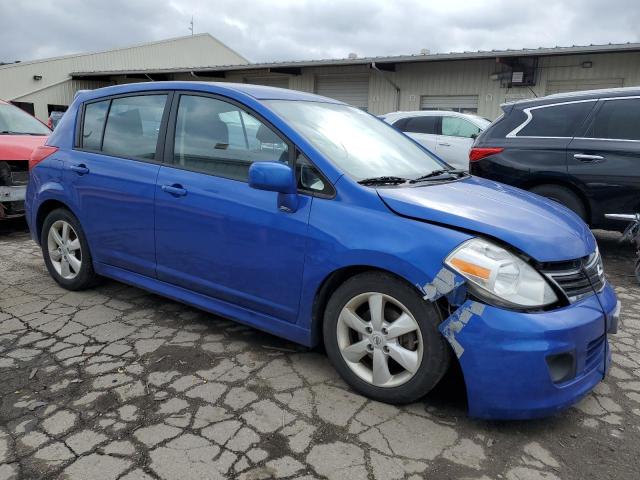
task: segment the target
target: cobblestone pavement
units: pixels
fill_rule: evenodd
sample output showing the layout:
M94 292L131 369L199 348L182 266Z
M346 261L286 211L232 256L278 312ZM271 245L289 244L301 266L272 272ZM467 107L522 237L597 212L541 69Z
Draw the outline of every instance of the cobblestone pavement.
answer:
M483 422L466 418L462 390L452 381L419 403L399 408L371 401L351 392L332 370L323 354L307 350L265 334L115 282L107 282L91 291L72 293L60 289L46 273L38 247L27 237L23 224L14 223L13 231L0 231L0 479L20 478L111 479L202 479L235 478L254 480L269 478L389 479L450 478L527 480L639 478L640 419L640 289L630 276L632 249L617 244L615 234L598 234L611 282L615 284L623 304L623 327L612 343L614 365L606 381L577 406L549 419L524 422Z

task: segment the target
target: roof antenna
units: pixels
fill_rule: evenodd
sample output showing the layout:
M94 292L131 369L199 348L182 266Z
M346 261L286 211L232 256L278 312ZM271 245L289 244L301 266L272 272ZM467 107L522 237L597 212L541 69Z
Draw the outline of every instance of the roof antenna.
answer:
M188 28L191 32L192 37L194 34L194 22L193 17L192 15L191 20Z

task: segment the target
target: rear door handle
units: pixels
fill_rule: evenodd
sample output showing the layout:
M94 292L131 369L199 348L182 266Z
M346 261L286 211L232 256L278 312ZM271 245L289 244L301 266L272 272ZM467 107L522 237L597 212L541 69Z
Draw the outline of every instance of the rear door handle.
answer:
M163 191L174 196L179 197L185 196L187 194L187 190L182 187L182 186L178 184L175 184L171 185L162 185L161 188Z
M84 175L89 173L89 169L84 164L80 164L78 165L72 165L68 168L73 171L80 175Z
M452 146L448 143L438 143L439 146Z
M588 163L594 163L599 162L604 160L604 157L599 155L593 155L583 154L577 153L579 154L574 154L574 158L581 161L581 162Z

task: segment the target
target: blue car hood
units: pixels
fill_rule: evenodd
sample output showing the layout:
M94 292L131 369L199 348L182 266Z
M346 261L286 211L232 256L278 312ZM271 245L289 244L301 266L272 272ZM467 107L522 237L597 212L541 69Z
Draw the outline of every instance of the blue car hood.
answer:
M591 254L596 248L595 239L585 223L575 214L559 204L519 189L476 177L471 177L457 181L445 183L419 184L413 187L383 188L377 189L379 195L389 208L400 215L451 226L494 237L513 246L540 262L571 260Z

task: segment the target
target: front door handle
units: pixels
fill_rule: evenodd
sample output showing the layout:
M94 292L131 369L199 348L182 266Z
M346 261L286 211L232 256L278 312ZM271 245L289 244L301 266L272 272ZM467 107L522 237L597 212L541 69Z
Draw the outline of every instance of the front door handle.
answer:
M80 175L84 175L89 173L89 169L84 164L80 164L78 165L72 165L68 168L73 171Z
M578 160L585 163L596 163L604 160L604 157L599 155L592 155L576 153L573 157Z
M439 146L452 146L448 143L438 143Z
M187 190L182 187L182 186L178 184L175 184L171 185L162 185L161 188L163 191L174 196L179 197L185 196L187 194Z

